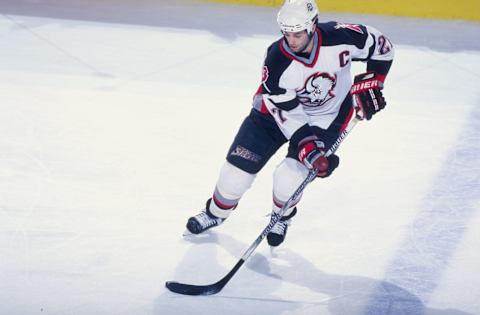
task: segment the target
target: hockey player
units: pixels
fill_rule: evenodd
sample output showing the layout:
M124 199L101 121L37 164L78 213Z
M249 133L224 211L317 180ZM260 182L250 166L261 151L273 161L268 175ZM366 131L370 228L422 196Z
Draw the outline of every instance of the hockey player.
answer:
M388 38L375 28L366 25L332 22L322 23L318 22L318 10L314 0L286 0L278 14L277 21L283 37L268 47L263 67L262 81L253 101L253 108L240 127L227 154L226 161L221 170L212 196L201 213L189 218L186 227L191 233L198 234L223 223L237 206L242 196L251 185L257 174L271 157L283 144L288 143L288 152L285 158L275 169L273 179L273 212L278 212L305 178L310 169L317 169L319 178L328 177L340 163L337 155L323 156L346 126L355 113L368 120L385 107L386 103L381 91L394 56L394 49ZM284 241L290 221L297 213L296 205L302 196L299 196L266 237L270 246L278 246ZM352 86L351 64L354 60L366 62L366 72L355 76ZM357 107L353 108L353 97Z

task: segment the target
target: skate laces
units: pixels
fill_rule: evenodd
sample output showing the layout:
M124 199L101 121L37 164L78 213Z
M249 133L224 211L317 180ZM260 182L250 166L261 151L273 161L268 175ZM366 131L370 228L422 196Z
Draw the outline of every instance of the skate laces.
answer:
M201 213L195 216L195 219L205 228L220 224L222 221L222 219L218 218L213 218L210 216L205 212L201 212Z
M290 224L291 220L288 220L284 221L278 221L273 227L270 232L276 234L280 235L284 235L287 228Z

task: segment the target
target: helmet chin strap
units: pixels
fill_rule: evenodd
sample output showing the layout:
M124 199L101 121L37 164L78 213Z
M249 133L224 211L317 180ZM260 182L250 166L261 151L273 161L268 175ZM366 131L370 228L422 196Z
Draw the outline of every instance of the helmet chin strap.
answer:
M311 33L307 33L308 39L309 37L309 42L312 40L315 33L314 31L309 32Z
M314 35L317 23L317 17L316 19L315 17L314 22L310 31L307 31L307 34L310 39L313 38L313 34Z
M307 35L309 40L308 41L304 48L303 46L302 52L309 44L310 44L313 39L315 32L316 27L316 23L315 22L311 29L309 33L307 30Z
M301 52L303 52L310 44L313 40L313 38L315 33L314 29L315 31L315 25L310 32L307 32L308 40L304 46L303 48L302 46Z

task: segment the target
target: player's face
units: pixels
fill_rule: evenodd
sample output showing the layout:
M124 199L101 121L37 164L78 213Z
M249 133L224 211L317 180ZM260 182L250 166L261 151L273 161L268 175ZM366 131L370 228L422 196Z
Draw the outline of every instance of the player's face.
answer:
M298 32L283 32L283 34L288 44L288 45L295 53L299 53L304 52L309 53L311 50L310 43L311 38L308 35L306 30Z

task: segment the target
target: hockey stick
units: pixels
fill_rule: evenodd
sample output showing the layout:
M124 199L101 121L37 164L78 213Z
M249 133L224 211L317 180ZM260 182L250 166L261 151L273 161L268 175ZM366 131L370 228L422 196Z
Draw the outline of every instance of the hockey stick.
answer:
M196 285L181 283L173 281L167 281L165 285L171 291L175 293L187 295L210 295L215 294L222 290L223 288L251 255L261 242L280 219L282 216L293 203L302 193L305 188L310 182L314 180L317 174L317 170L310 170L305 180L303 181L278 213L273 213L269 223L255 241L254 241L235 265L221 280L212 284L204 285ZM334 153L338 148L341 143L360 119L355 116L349 123L339 136L324 156L328 156Z

